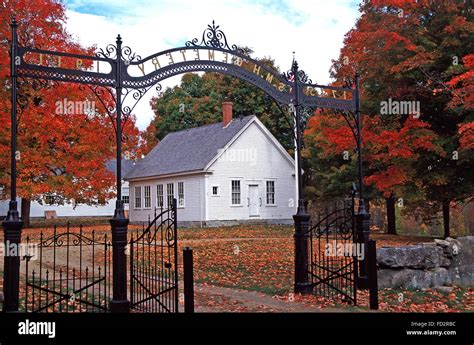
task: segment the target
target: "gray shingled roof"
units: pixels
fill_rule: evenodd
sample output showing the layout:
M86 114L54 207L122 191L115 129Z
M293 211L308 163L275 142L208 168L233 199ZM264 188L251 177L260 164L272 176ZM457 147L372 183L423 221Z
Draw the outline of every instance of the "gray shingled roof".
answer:
M124 176L130 172L130 170L132 170L134 166L133 162L130 160L122 159L121 164L122 172L122 176ZM111 159L107 161L106 160L105 165L106 169L107 169L115 175L116 175L116 159Z
M131 179L200 170L204 169L209 162L217 155L219 149L223 148L255 115L239 118L235 118L225 129L222 122L217 123L171 133L166 136L145 158L138 162L128 174L124 175L126 180Z

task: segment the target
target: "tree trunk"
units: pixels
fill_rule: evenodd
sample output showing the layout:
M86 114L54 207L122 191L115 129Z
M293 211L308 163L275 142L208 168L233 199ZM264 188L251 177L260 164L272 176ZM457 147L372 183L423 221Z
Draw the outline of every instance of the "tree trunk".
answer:
M396 223L395 202L395 198L393 194L391 194L390 197L386 198L386 202L387 222L387 233L393 235L397 235Z
M443 199L442 204L443 221L444 229L444 238L450 237L450 200L444 200Z
M31 200L29 199L21 198L21 217L24 223L23 228L29 228L30 226L30 216L31 204Z
M370 213L371 201L369 198L365 198L365 206L367 213Z

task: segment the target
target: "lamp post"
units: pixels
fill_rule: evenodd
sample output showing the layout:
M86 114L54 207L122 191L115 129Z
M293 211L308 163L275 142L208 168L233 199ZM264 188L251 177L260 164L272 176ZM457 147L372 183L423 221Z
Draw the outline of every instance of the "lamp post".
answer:
M10 25L12 31L11 54L11 116L11 149L10 153L11 157L11 198L9 204L9 209L6 218L2 223L4 231L4 239L5 249L12 245L18 247L21 242L21 234L23 225L23 221L20 219L16 201L17 195L16 185L17 171L17 163L16 159L17 151L17 74L16 69L17 47L17 22L13 17ZM16 312L19 308L19 285L20 263L19 251L17 249L17 255L9 256L4 256L4 279L3 283L4 295L3 312Z
M359 191L359 202L358 211L355 216L356 220L356 241L363 245L364 254L364 259L359 262L358 287L363 289L367 289L369 285L368 278L368 260L366 259L368 256L368 250L370 230L370 214L366 211L365 202L363 195L363 178L362 155L362 122L360 108L360 77L359 73L356 73L355 78L355 110L357 134L358 173Z
M293 87L294 96L293 103L295 109L296 137L296 143L297 185L298 197L297 212L293 217L295 224L295 232L294 236L295 246L295 275L294 292L303 294L312 292L312 288L309 282L308 269L308 245L310 217L306 210L303 193L303 187L301 161L302 133L300 107L300 92L299 81L298 64L295 59L292 65Z
M116 206L113 218L110 220L112 231L113 263L113 297L110 306L110 312L125 313L130 311L130 303L127 298L127 270L125 248L127 244L127 236L129 219L125 217L123 203L121 199L121 188L122 184L121 163L122 137L122 73L121 69L122 65L122 41L119 34L116 41L117 56L116 57L116 151L116 181L117 195Z

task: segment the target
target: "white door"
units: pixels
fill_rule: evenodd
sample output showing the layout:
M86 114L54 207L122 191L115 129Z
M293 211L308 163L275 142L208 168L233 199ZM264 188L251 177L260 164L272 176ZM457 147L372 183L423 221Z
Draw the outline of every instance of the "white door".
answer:
M249 213L249 217L258 217L260 216L259 212L260 206L259 189L259 185L249 185L248 201Z

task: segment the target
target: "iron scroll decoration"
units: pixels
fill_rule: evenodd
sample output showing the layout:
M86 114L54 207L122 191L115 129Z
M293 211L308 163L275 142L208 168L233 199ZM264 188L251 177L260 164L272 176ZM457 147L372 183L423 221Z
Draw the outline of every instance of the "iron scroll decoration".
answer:
M225 35L222 30L220 30L218 24L216 27L214 19L212 22L212 26L210 25L203 31L201 42L196 38L192 40L185 43L185 47L198 46L204 46L214 48L221 48L230 50L237 51L244 53L243 49L240 48L235 44L230 47L228 44L227 39Z
M161 89L161 81L173 76L190 72L215 72L230 75L246 81L261 89L280 104L291 104L294 97L291 93L292 85L295 81L290 73L282 74L247 55L244 51L235 44L230 45L223 31L213 22L203 32L201 39L195 38L186 42L184 46L160 52L144 58L134 52L127 46L121 47L117 52L117 45L109 44L104 49L100 49L95 56L57 52L18 45L15 52L17 75L20 77L61 82L69 82L96 86L94 87L113 88L120 87L124 89L122 96L122 114L125 119L130 116L137 103L154 85L159 93ZM300 85L298 89L300 105L313 108L334 109L349 111L355 111L355 96L350 99L342 99L327 97L319 95L308 95L302 91L306 88L318 88L354 94L354 89L349 87L337 87L313 84L307 75L303 70L299 70L296 80ZM59 59L64 58L90 61L96 64L107 64L111 67L109 72L105 72L82 69L70 69L58 66L43 65L27 62L25 58L26 54L34 54L45 55ZM193 59L175 62L162 66L149 73L139 76L133 76L129 74L129 67L140 67L146 63L162 57L191 51L198 55ZM213 55L217 53L232 57L230 61L220 61L213 59L205 59L201 56L207 52ZM249 65L254 67L253 71L236 62L242 61ZM100 99L100 93L94 92Z
M117 234L111 245L121 250L113 250L113 271L118 277L114 282L113 297L116 303L111 306L111 310L123 312L130 308L126 304L127 282L126 258L124 254L124 242L119 239L127 227L122 198L122 154L123 128L137 104L151 88L155 87L159 93L161 88L160 82L173 76L190 72L215 72L240 78L262 90L278 104L284 107L294 108L296 140L298 187L298 212L295 216L295 239L297 234L301 240L295 241L295 287L295 291L304 288L305 282L301 279L306 274L304 252L306 237L301 234L303 229L302 220L305 214L301 158L302 136L306 114L312 114L314 109L335 109L347 114L346 120L356 120L351 128L357 141L359 170L359 212L363 217L365 212L362 192L361 125L359 87L359 76L357 75L353 87L338 87L314 84L303 70L299 69L295 60L290 72L283 74L252 58L236 45L230 45L224 33L214 21L204 31L201 39L193 38L182 47L166 50L143 58L127 46L122 46L122 38L118 36L115 44L110 44L93 55L75 54L48 50L17 44L17 24L13 18L11 25L12 33L11 56L12 129L10 154L11 162L11 196L5 229L10 228L12 235L22 228L17 209L16 194L17 167L16 163L17 105L21 113L25 106L25 100L19 93L18 81L28 78L38 82L39 88L59 82L79 83L83 88L89 88L104 106L113 123L116 135L116 203L111 233ZM18 288L13 295L19 271L10 264L5 271L5 291L7 310L13 311L18 309ZM174 267L177 271L177 245L176 200L174 200L173 223L169 222L163 230L165 235L164 242L168 248L174 248ZM349 233L346 219L355 213L343 214L344 223L341 232L345 235ZM54 236L52 240L55 248L63 243L63 237ZM177 306L178 276L176 272L174 279L175 301ZM133 68L143 69L143 75L132 75ZM334 93L351 94L349 99L336 97ZM152 64L155 69L145 73L145 63ZM142 239L153 239L153 234L147 232ZM99 64L109 66L107 71L99 70ZM164 267L171 268L173 264L170 259ZM325 90L333 91L333 97L328 97ZM76 63L61 64L65 59ZM173 60L182 53L183 59ZM187 53L195 55L190 60ZM90 61L83 66L82 60ZM324 91L318 94L317 87ZM25 42L32 43L27 37ZM202 58L207 53L207 58Z
M68 82L80 84L90 89L103 105L112 121L117 142L117 162L121 162L121 142L126 141L123 129L137 104L153 86L161 93L161 81L180 74L192 72L214 72L232 76L248 82L262 90L281 107L293 107L295 111L292 115L295 123L299 123L296 133L300 133L310 115L317 109L330 109L342 111L347 122L352 116L350 126L356 140L359 159L359 192L362 199L362 171L360 155L361 140L359 108L360 102L358 80L356 75L355 87L340 87L314 84L305 72L298 68L298 64L294 60L290 72L282 73L250 57L245 51L234 44L230 45L228 39L218 25L213 21L204 31L200 40L196 38L186 42L184 46L163 51L143 58L127 46L122 46L122 38L118 36L115 44L110 44L93 55L84 55L45 50L16 43L11 45L15 77L32 79L44 82ZM61 65L61 59L76 59L76 68L67 68ZM120 183L121 171L117 167L117 192L121 191ZM97 69L83 67L77 61L88 60L87 67L96 65ZM154 65L154 70L145 74L145 63ZM99 64L105 64L111 69L106 72L99 69ZM142 70L142 75L133 75L133 67ZM12 20L13 37L16 37L16 22ZM41 63L43 55L48 57L48 64ZM344 99L336 97L335 93L344 93ZM27 57L36 54L40 59L31 59ZM297 140L299 149L303 145L302 140ZM333 97L328 97L328 90L333 92ZM113 100L108 105L106 97ZM186 54L196 54L190 58ZM345 97L346 93L350 94L349 99ZM208 58L202 58L207 52ZM319 87L323 92L316 92ZM221 59L214 58L220 54ZM163 60L166 56L170 61ZM179 59L181 53L183 58Z

